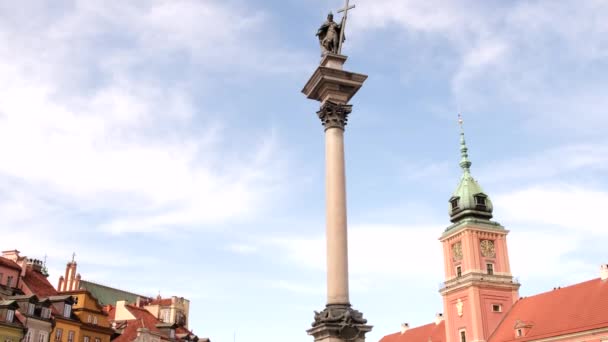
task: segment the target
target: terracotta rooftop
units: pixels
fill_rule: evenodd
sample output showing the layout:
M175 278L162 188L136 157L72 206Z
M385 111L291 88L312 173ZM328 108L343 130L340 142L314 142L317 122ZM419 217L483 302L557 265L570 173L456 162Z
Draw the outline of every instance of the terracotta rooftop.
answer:
M113 342L131 342L138 336L137 329L142 328L147 328L152 332L161 333L156 324L162 323L149 312L145 309L130 305L125 305L128 311L132 313L135 318L134 320L128 320L122 334L113 340ZM116 307L111 307L108 312L108 317L113 320L116 312Z
M19 271L21 271L21 267L13 261L3 257L0 257L0 266L2 266L13 269Z
M445 324L443 320L439 324L433 323L409 329L403 333L399 332L385 336L379 342L445 342Z
M23 285L28 288L31 292L41 298L59 295L58 294L57 290L51 285L46 276L43 275L39 272L29 269L28 268L25 275L22 279Z
M566 287L560 288L533 296L519 299L489 339L490 342L499 341L522 341L535 340L560 335L570 334L587 330L608 327L608 280L596 279ZM522 330L523 336L516 338L516 325L530 327Z
M171 298L161 299L163 298L159 299L158 298L153 300L150 303L150 305L170 306L172 302L172 300Z

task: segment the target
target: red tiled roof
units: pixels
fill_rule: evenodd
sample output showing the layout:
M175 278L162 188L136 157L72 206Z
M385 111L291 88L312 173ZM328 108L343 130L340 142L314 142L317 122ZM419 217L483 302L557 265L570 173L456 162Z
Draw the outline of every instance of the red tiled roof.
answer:
M15 269L13 270L21 271L21 267L13 261L3 257L0 257L0 266L4 266L8 268Z
M409 329L404 333L400 333L400 332L388 335L383 337L379 342L445 342L445 324L443 320L438 324L432 323L414 328Z
M490 337L488 341L524 341L574 333L594 329L608 327L608 280L602 281L600 278L520 299L511 309L495 331ZM518 338L515 337L515 325L521 321L531 325L526 335Z
M22 279L23 284L34 294L40 298L58 295L57 290L53 287L45 276L38 272L31 270L27 270L25 275Z
M150 302L150 305L170 306L173 300L170 298L166 298L168 299L155 299Z
M155 325L162 322L145 309L136 307L131 305L126 305L127 310L132 313L135 318L134 320L130 320L126 322L126 326L121 335L114 339L113 342L132 342L137 336L137 329L142 328L146 328L153 332L162 333ZM113 306L108 312L108 317L113 320L117 309Z

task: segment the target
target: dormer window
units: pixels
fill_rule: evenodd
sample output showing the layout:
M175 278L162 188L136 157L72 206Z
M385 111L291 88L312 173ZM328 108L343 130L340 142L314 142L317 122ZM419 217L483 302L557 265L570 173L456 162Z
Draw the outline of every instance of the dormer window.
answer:
M51 318L50 317L51 311L49 308L42 308L41 313L41 317L47 319Z
M14 316L14 311L12 310L7 310L6 318L6 322L11 323L13 322Z
M450 200L452 210L454 210L458 209L459 205L459 198L457 197L454 198Z
M71 305L66 304L64 307L63 314L64 317L69 318L70 318L71 314Z
M478 206L486 206L486 196L482 194L478 194L474 196L475 200L475 204Z
M36 306L32 303L28 303L27 306L27 315L31 315L30 316L34 315L35 307Z
M522 330L523 329L517 329L516 331L516 335L517 337L521 337L523 335Z

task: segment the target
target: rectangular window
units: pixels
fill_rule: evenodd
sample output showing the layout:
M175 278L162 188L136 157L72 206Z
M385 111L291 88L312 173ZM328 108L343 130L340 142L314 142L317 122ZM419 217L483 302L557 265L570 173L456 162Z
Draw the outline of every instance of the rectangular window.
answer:
M39 332L38 338L38 342L47 342L47 334L48 333L40 331L42 332Z
M93 316L93 324L96 325L98 324L98 321L97 316Z
M475 196L476 205L485 206L486 204L486 202L485 197L481 196Z
M69 332L68 330L68 335L67 342L74 342L74 338L75 332L71 330Z
M6 283L8 287L12 287L13 276L8 276L7 279L7 283Z
M461 277L462 275L462 268L461 266L457 266L456 269L457 277Z
M95 338L95 342L101 342L101 339L97 337Z
M27 314L31 316L32 315L34 314L35 306L33 303L28 303Z
M516 331L517 337L521 337L522 335L522 330L521 329L517 329L517 333Z
M65 304L64 307L64 313L63 311L64 317L69 318L70 318L71 314L71 305Z
M92 323L92 316L90 315L88 315L87 319L87 323Z
M12 310L7 310L6 318L6 322L12 323L14 318L14 311Z
M450 201L451 203L452 210L453 209L457 209L458 207L458 199L454 199Z
M88 336L84 336L83 341L84 342L90 342L90 337Z
M63 330L61 328L57 328L55 334L55 341L59 342L62 341L62 334Z
M493 275L494 273L493 264L489 263L487 265L486 263L487 269L487 274L489 275Z
M41 317L47 319L51 318L50 317L51 312L49 308L42 308L41 311Z
M465 330L461 330L460 333L460 342L466 342L466 334Z
M31 338L32 332L31 330L29 331L28 331L25 337L24 342L31 342Z
M3 277L3 273L0 273L0 284L1 284Z
M492 311L495 312L502 312L501 307L501 305L499 304L493 304L492 307Z

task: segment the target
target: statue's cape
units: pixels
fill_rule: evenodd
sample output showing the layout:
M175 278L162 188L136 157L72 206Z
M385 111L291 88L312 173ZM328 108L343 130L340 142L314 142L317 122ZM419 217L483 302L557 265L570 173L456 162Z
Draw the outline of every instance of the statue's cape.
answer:
M322 24L318 30L316 35L318 36L320 41L322 41L326 37L328 29L330 24L326 20L326 22ZM341 29L341 24L337 24L336 31L338 32L336 32L339 36Z

